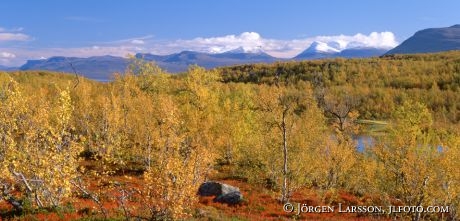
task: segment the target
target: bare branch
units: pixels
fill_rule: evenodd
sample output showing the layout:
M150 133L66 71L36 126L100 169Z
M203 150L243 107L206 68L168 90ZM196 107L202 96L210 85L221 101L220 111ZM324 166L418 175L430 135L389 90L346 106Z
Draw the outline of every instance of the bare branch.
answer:
M75 89L78 85L79 83L79 76L75 68L71 62L66 58L70 66L74 73L76 78L76 82L73 88Z

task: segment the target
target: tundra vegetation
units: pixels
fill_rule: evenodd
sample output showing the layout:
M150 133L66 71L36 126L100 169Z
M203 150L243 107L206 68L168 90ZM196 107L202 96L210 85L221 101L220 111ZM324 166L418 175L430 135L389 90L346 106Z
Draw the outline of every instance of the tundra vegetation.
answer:
M399 55L365 59L337 59L234 66L208 70L192 65L186 73L175 75L166 73L153 64L136 59L126 73L115 75L112 82L101 83L64 74L39 71L0 73L0 206L1 218L19 219L45 213L57 213L61 219L133 219L158 220L205 219L209 214L197 195L198 186L205 180L234 180L266 193L278 206L278 211L262 219L279 219L302 218L282 211L282 203L295 201L295 195L308 190L319 198L317 205L337 205L344 192L358 199L355 203L366 205L449 206L449 213L405 213L380 215L387 219L398 218L417 220L458 220L460 216L460 59L460 51L434 54ZM360 136L372 137L372 143L358 150L356 139ZM251 199L247 199L240 206L232 207L233 212L251 207ZM78 216L61 217L70 213L78 213ZM243 213L238 218L251 219ZM371 219L375 215L363 214Z

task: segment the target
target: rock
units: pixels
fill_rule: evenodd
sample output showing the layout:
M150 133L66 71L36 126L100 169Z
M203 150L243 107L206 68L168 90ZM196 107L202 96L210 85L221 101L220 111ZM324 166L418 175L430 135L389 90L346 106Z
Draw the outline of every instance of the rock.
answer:
M220 195L216 197L213 201L216 202L225 203L230 205L234 205L238 204L243 200L243 196L242 196L241 192L237 191L239 192L231 192L224 195Z
M202 183L199 188L198 193L201 196L215 196L224 195L233 192L240 192L239 188L226 184L217 182L210 181Z
M208 181L210 182L205 182L199 186L198 195L203 196L216 196L221 194L222 192L221 186L223 186L219 183L215 182Z
M213 201L215 202L226 203L230 205L234 205L239 203L242 201L243 197L239 189L239 188L227 184L216 182L210 181L202 183L199 188L198 193L201 196L215 196L214 200Z
M240 192L239 188L226 184L221 184L221 191L222 191L220 195L225 195L231 193L237 192L240 193Z

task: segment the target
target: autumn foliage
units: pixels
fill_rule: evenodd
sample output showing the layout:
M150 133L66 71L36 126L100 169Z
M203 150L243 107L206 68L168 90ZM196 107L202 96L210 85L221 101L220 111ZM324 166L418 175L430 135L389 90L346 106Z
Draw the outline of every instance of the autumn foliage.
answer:
M123 74L117 74L111 82L99 83L69 75L43 72L0 73L0 203L8 204L17 217L42 209L61 208L74 204L79 213L88 213L89 217L106 219L113 218L158 220L199 219L204 217L200 212L206 201L197 196L197 188L203 181L211 179L233 180L263 192L268 202L279 203L278 219L305 218L282 212L282 202L295 202L305 192L314 193L319 205L335 205L348 194L370 205L450 206L448 214L431 214L415 213L388 215L382 218L404 218L416 220L458 219L460 206L460 144L458 127L460 91L458 51L442 54L401 56L351 60L340 59L266 65L246 65L209 71L193 65L185 74L169 75L153 64L138 60ZM373 141L357 150L357 137L367 136ZM79 208L77 202L91 201L91 208ZM252 206L251 198L243 201L242 206Z

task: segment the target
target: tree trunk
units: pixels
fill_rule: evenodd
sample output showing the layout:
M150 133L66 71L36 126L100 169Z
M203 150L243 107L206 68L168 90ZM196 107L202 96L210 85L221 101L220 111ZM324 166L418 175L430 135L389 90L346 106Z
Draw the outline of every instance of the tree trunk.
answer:
M22 202L18 200L11 194L10 193L11 188L7 188L9 187L5 184L3 184L0 188L1 192L0 193L0 199L3 199L11 205L14 209L15 210L20 213L23 211L23 207Z
M283 177L282 196L281 201L284 203L288 202L288 186L287 181L288 177L288 151L287 140L286 121L286 111L283 111L282 122L282 126L281 124L283 135L283 155L284 159L283 166Z

